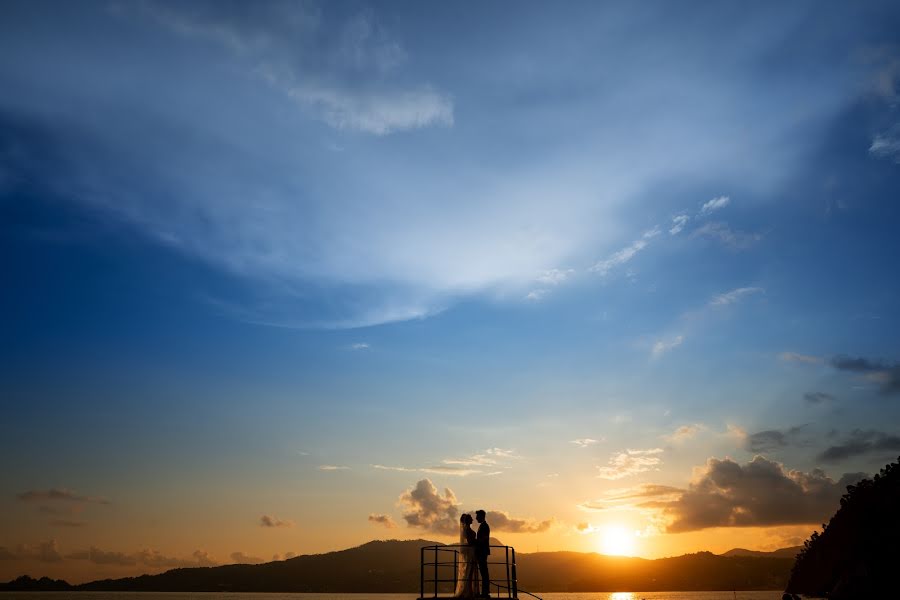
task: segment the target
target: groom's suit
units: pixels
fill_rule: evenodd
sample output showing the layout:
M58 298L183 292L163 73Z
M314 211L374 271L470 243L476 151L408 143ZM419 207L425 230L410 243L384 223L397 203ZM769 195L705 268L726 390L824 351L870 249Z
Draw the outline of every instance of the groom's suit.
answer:
M488 596L490 592L490 581L487 561L490 554L490 528L487 522L481 522L478 528L476 537L475 552L481 578L482 596Z

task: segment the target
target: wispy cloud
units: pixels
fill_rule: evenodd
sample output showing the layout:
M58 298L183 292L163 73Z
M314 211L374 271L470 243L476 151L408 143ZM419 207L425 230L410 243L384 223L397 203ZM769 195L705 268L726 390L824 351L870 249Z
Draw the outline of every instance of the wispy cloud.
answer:
M578 438L570 441L570 443L577 445L578 447L585 448L594 445L599 444L600 440L592 438Z
M398 526L394 520L390 515L384 514L370 513L367 520L371 523L380 525L390 529L396 528Z
M350 470L350 467L342 465L321 465L316 468L320 471L327 471L325 472L337 471Z
M574 274L575 270L570 268L568 269L552 269L545 271L536 278L536 282L546 285L557 285L563 283Z
M726 306L737 302L750 295L764 293L765 289L758 287L741 287L715 296L709 301L710 306Z
M722 195L714 198L706 202L701 206L700 213L702 215L706 215L726 207L730 202L730 197Z
M869 149L870 154L878 158L889 159L900 164L900 123L891 128L874 136Z
M599 478L614 480L657 469L663 463L660 455L664 452L660 447L646 450L630 449L615 454L609 460L608 465L597 468Z
M880 456L888 460L893 458L900 449L900 435L874 430L867 430L855 429L839 443L828 447L817 456L820 461L833 463L861 456Z
M415 472L427 474L436 474L460 477L464 477L474 475L486 475L495 474L492 472L486 472L481 469L466 468L462 466L448 465L437 465L426 467L415 467L393 466L377 464L373 464L372 467L378 470L402 472Z
M808 392L803 395L804 400L811 404L821 404L835 401L835 397L833 395L823 392Z
M219 563L211 557L207 551L197 549L189 558L181 558L164 555L158 550L146 548L136 552L128 553L117 551L108 551L92 546L86 550L77 550L66 555L65 558L75 560L85 560L98 565L125 566L141 565L153 569L165 569L191 567L204 567L215 566Z
M110 504L108 500L104 498L95 496L86 496L65 488L53 488L44 490L30 490L17 494L17 498L21 501L26 502L34 502L57 501L61 502L82 503Z
M878 385L881 393L885 395L900 394L900 363L892 363L872 360L860 357L838 356L831 359L828 363L835 369L859 374L867 380Z
M700 423L695 423L693 424L683 425L678 427L670 434L662 437L666 440L675 443L680 443L693 438L699 433L706 430L706 426Z
M682 344L684 340L683 335L679 335L667 340L659 340L654 343L652 347L651 354L654 357L658 357L676 348Z
M362 342L358 342L350 345L350 349L355 351L366 350L370 349L370 345L368 343Z
M447 458L442 460L440 465L420 467L392 466L377 464L370 465L375 469L388 471L405 472L418 472L428 474L438 474L462 477L473 475L481 475L488 476L501 474L496 468L509 461L522 458L512 449L494 447L468 456Z
M806 425L800 425L784 429L774 429L761 431L747 435L744 441L745 447L749 452L758 453L764 453L779 449L791 445L803 444L805 442L800 437Z
M656 484L642 484L634 487L609 490L600 498L583 502L577 506L583 510L590 511L604 511L639 505L649 500L657 501L676 500L685 490L681 488Z
M643 233L641 237L631 243L627 246L617 251L605 259L594 264L589 270L606 277L612 269L625 264L632 260L637 254L646 248L652 238L656 237L661 232L657 226Z
M762 234L745 232L734 230L727 224L723 222L711 222L703 225L692 232L693 237L706 237L714 239L731 248L737 250L741 250L746 249L758 242L763 238Z
M793 352L783 352L778 355L779 359L785 362L794 362L808 364L820 364L824 362L822 358L817 356L809 355Z
M670 235L676 235L682 231L687 224L689 220L689 216L685 215L679 215L674 217L673 217L671 226L669 230Z
M214 3L173 4L146 0L140 6L142 12L173 33L192 40L214 44L233 52L236 58L247 63L248 74L257 76L335 128L354 130L378 135L435 125L453 125L453 103L450 97L427 84L385 86L386 76L406 61L406 52L370 14L358 14L345 21L333 44L315 45L323 25L317 13L303 4L272 4L247 10L233 11L226 5ZM307 56L317 56L332 69L330 76L316 69L314 60L298 60L295 48L299 46ZM368 79L369 86L351 85L351 76L361 80ZM376 72L378 77L366 76Z
M261 527L270 528L289 528L294 526L294 522L290 520L283 520L273 516L264 514L260 518L259 523Z

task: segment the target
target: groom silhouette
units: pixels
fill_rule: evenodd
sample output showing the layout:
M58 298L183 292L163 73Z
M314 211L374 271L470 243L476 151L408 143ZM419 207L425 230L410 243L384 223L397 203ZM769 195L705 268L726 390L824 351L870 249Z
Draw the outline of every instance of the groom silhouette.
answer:
M490 528L485 519L486 514L484 510L476 510L476 520L479 524L476 536L475 550L475 554L481 578L481 585L482 589L480 597L488 598L490 595L490 582L488 566L488 557L490 554Z

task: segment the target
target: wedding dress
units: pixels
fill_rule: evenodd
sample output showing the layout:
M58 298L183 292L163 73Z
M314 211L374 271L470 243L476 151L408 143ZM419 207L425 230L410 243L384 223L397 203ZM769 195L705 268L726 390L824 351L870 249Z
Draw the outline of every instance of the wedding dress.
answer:
M460 524L460 533L458 553L458 562L456 582L456 587L454 593L454 597L461 598L475 598L476 594L475 585L475 572L477 568L475 557L475 549L474 542L476 535L472 529L463 524Z

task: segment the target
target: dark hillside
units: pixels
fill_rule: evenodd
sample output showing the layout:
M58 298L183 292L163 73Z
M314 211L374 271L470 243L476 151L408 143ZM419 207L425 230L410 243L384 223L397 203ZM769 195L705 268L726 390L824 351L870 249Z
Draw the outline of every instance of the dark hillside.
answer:
M840 509L823 528L822 534L815 533L805 543L795 562L787 588L789 592L840 599L871 597L897 597L896 569L900 552L900 463L890 463L871 479L862 480L857 485L848 487L840 502Z

